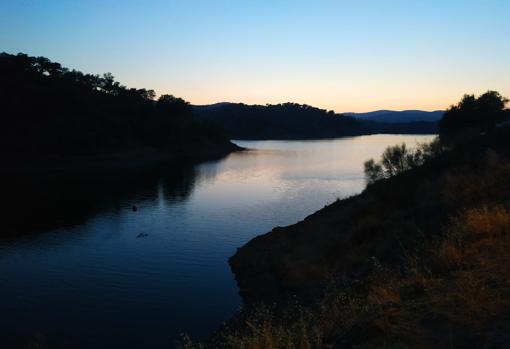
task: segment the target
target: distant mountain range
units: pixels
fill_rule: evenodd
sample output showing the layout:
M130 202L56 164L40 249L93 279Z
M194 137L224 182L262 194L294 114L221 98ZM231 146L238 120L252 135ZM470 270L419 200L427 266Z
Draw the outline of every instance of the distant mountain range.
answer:
M409 110L400 111L384 110L379 110L370 112L362 113L344 113L344 115L352 117L357 119L373 121L377 122L390 123L397 123L420 122L424 121L429 122L438 122L442 117L445 112L441 110L433 111Z
M225 102L219 102L217 103L205 105L193 105L192 108L197 112L203 112L215 110L220 109L224 107L227 107L231 105L238 105L237 103Z
M433 134L437 132L437 121L442 117L443 111L432 112L414 111L378 111L370 113L352 113L340 114L311 106L292 103L287 103L271 105L248 105L241 103L233 103L223 102L214 104L193 106L193 112L196 119L213 123L222 128L231 139L315 139L374 134Z

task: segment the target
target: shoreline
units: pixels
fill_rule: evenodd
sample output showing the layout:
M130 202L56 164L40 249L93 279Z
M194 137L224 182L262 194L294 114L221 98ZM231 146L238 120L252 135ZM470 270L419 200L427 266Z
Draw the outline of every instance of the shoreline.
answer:
M28 162L0 170L1 188L8 205L4 212L6 217L0 238L11 237L34 233L41 228L47 229L78 222L95 210L94 201L113 193L130 192L127 188L139 186L160 172L181 174L196 164L223 158L236 151L244 150L231 142L228 146L211 148L207 151L199 150L180 152L163 152L152 149L142 149L113 154L106 154L100 157L83 157L50 162L41 160ZM61 210L68 212L62 216Z
M314 301L323 290L330 275L342 274L359 280L368 275L372 267L370 259L374 258L390 265L401 263L401 255L391 253L402 249L402 245L411 248L415 241L409 240L404 235L395 240L394 233L398 228L393 221L402 219L399 214L409 214L399 210L399 205L404 204L410 207L414 204L413 197L422 193L419 183L427 183L427 176L434 170L425 166L367 186L361 193L332 202L301 220L285 227L274 227L271 231L255 237L237 249L236 253L229 258L229 264L237 282L240 294L246 304L284 302L290 298L295 297L305 302ZM430 225L436 227L443 221L444 215L433 207L427 207L430 216L436 218L429 221L423 214L413 218L413 231L417 226L428 229ZM436 199L437 193L431 192L427 194Z
M183 150L171 150L167 151L154 148L145 148L133 149L97 155L59 157L57 156L50 156L44 159L31 157L30 161L23 161L19 156L15 161L7 162L0 172L0 175L4 177L17 176L47 175L78 176L113 173L125 171L134 171L175 162L190 163L213 160L226 156L233 152L246 150L230 142L225 146L212 148L205 151L203 149Z
M348 135L328 136L322 137L295 137L291 136L287 137L277 137L279 138L271 137L243 137L236 137L232 138L233 140L246 141L312 141L329 140L349 138L378 135L387 135L424 136L429 135L434 136L438 135L437 131L435 132L412 132L408 133L402 132L376 132L364 133Z

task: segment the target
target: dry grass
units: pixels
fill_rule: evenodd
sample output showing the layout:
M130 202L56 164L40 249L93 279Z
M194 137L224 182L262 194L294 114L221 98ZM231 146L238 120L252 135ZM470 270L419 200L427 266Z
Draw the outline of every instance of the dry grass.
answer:
M480 159L476 170L466 165L464 165L447 173L444 177L442 185L442 195L443 199L448 206L453 209L472 207L478 207L484 204L500 204L508 200L508 194L510 191L510 181L504 179L510 177L510 163L506 160L501 158L495 153L491 151L487 151L483 159Z
M428 249L428 258L413 260L405 271L389 273L390 277L383 277L372 282L365 301L370 307L372 318L370 324L381 331L384 344L397 344L418 347L445 347L466 344L470 337L484 344L488 339L494 326L500 324L507 326L504 322L510 312L510 258L508 254L510 247L510 214L503 206L490 207L484 206L478 208L468 209L453 220L446 237L439 242L433 243ZM373 343L368 347L378 346Z
M447 238L443 240L435 252L441 265L449 271L448 277L443 280L440 289L449 294L448 298L436 296L433 302L437 309L453 320L460 322L469 323L479 328L492 317L505 314L501 312L510 310L510 258L508 254L510 247L510 214L503 206L484 207L469 209L455 219ZM451 304L446 304L447 299Z
M476 173L451 172L442 183L443 196L456 208L443 232L420 248L418 253L408 254L408 264L390 268L381 267L369 278L362 280L351 280L344 284L334 287L314 305L303 307L296 304L288 306L283 310L273 310L263 306L242 314L234 325L221 331L205 348L282 349L402 347L427 348L498 347L494 342L498 332L510 333L510 215L508 207L510 168L506 163L499 163L489 160L482 172Z
M315 307L302 308L296 305L284 315L274 312L263 306L250 313L235 329L225 330L219 343L214 347L249 349L304 349L333 347L343 342L355 343L365 337L358 347L450 347L463 346L473 338L483 344L490 336L492 327L510 312L510 227L510 213L502 206L483 206L468 209L453 219L445 238L429 246L429 259L414 259L403 272L388 270L366 282L366 293L334 290ZM430 319L437 319L437 324L429 324ZM360 333L355 333L356 328L365 329ZM433 271L428 268L434 264Z

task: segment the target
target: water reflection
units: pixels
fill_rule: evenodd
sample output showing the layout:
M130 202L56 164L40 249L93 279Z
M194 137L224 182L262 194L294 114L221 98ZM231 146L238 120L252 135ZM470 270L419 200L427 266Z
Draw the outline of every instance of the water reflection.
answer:
M3 230L3 237L21 234L48 229L77 225L98 214L112 214L120 212L122 208L142 205L149 206L157 204L166 205L184 200L191 194L196 178L196 169L192 164L186 163L161 165L157 167L132 170L126 172L104 173L92 173L85 176L74 174L53 174L35 175L20 177L2 177L0 190L3 194L3 198L8 204L4 211L6 219Z
M267 232L275 226L292 224L339 197L350 196L364 188L363 161L371 157L379 157L386 146L405 141L409 144L430 139L426 136L369 136L325 141L288 141L238 142L253 150L232 154L224 159L197 165L169 166L135 174L83 179L69 178L64 182L53 179L38 180L19 179L8 182L11 195L8 221L11 231L20 232L29 227L34 233L0 239L0 335L5 347L26 347L28 339L41 332L48 347L94 348L100 347L117 348L168 348L182 331L200 337L211 332L240 306L236 285L226 260L240 246L256 235Z

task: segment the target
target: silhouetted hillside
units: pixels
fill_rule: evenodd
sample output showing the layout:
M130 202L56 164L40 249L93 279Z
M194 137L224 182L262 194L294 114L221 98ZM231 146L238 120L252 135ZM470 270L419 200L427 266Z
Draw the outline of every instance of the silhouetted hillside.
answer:
M68 69L43 57L33 57L23 54L13 55L1 52L0 57L0 103L1 107L0 150L4 163L4 169L11 167L30 167L35 161L36 167L53 166L82 165L89 168L99 160L105 164L130 161L147 162L171 155L178 156L190 154L199 155L207 153L225 153L235 149L220 129L206 122L194 120L192 108L187 101L166 94L155 100L154 90L130 88L120 85L110 73L99 76Z
M365 165L368 186L361 194L334 202L294 225L274 228L271 232L252 239L229 259L245 303L242 311L234 317L203 346L190 344L186 348L433 348L504 348L508 344L510 301L510 204L508 200L510 193L510 111L504 107L508 100L496 92L490 91L478 97L466 95L460 103L448 109L441 121L441 134L435 141L412 150L402 145L387 148L380 161L368 160Z
M415 110L395 111L389 110L379 110L365 113L345 113L345 115L358 119L363 120L379 122L386 123L400 123L423 122L436 122L440 120L444 113L444 111L435 111L429 112L427 111Z
M222 127L231 138L236 139L313 139L363 135L379 133L430 134L437 132L437 122L407 122L391 124L360 120L344 115L306 105L290 103L271 105L252 105L228 103L220 103L211 105L193 107L198 119L211 121Z

